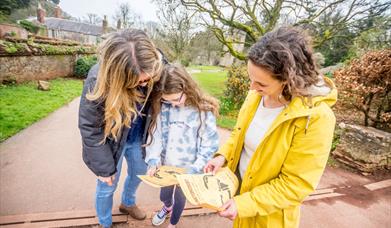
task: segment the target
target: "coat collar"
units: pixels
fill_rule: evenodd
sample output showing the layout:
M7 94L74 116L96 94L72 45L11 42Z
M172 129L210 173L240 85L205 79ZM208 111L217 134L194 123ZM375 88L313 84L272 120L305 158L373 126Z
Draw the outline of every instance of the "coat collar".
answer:
M331 89L330 93L325 96L312 97L312 106L310 105L307 98L301 97L294 97L287 107L279 114L267 132L265 133L264 138L266 137L278 127L279 125L288 120L297 118L302 117L307 117L307 122L306 127L307 129L311 116L316 109L313 108L324 102L329 106L335 105L337 98L337 91L332 80L328 78L324 78L325 82L329 85ZM262 97L260 94L255 91L251 90L249 96L249 104L248 117L244 127L246 131L254 116Z

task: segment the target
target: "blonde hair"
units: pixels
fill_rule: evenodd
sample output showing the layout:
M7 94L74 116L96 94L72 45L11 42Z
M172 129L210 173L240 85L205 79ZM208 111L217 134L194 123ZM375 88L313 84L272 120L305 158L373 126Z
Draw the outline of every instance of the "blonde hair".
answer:
M216 116L218 116L219 108L219 102L213 97L209 96L202 92L202 91L198 85L186 70L182 67L177 65L168 64L164 66L162 74L161 79L156 85L151 96L152 102L152 120L148 130L150 140L149 140L148 145L152 140L152 133L156 125L156 119L161 107L161 99L163 94L171 94L183 92L186 96L185 105L190 106L197 108L199 112L204 111L210 111ZM202 123L201 114L200 116L201 123Z
M109 137L113 137L115 141L117 141L124 126L129 127L132 120L136 119L138 114L136 104L138 103L145 102L152 89L153 84L153 80L159 80L162 68L161 56L145 32L138 30L129 29L110 34L101 44L98 49L99 57L99 70L96 84L93 90L87 94L87 99L94 101L104 102L104 136L102 143ZM146 98L138 88L140 74L145 73L152 77L148 84L148 89Z

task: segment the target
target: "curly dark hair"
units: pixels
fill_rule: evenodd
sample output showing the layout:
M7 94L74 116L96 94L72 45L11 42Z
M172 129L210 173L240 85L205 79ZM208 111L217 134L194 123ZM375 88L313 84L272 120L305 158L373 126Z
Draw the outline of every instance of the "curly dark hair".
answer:
M293 96L311 96L305 92L307 88L312 85L316 85L321 79L313 54L310 37L304 33L301 29L294 27L281 27L273 31L267 33L263 36L250 48L247 59L257 66L268 70L273 73L272 77L285 84L282 94L286 100L291 100Z

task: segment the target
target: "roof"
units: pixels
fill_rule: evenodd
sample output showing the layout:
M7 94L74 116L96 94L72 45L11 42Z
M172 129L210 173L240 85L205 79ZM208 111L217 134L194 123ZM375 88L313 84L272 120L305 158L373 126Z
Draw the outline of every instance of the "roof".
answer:
M101 36L103 33L103 29L101 25L95 25L66 19L51 17L46 17L45 20L45 24L48 29L67 31L89 35L97 36ZM36 21L36 19L30 18L26 20ZM110 27L108 27L108 31L114 30Z
M84 34L90 35L99 36L103 34L103 30L102 26L101 26L74 21L58 18L49 17L45 18L45 24L49 30L50 29L61 30L66 31Z

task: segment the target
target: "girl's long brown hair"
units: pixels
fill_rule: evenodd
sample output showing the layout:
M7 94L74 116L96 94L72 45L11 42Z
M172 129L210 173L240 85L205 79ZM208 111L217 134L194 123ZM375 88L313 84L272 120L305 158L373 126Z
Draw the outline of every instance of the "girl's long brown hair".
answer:
M121 134L121 129L125 126L130 127L130 122L137 117L137 111L136 104L144 102L150 92L152 88L152 83L149 83L149 87L146 98L137 88L139 79L141 73L149 74L155 80L159 79L162 68L161 56L150 39L148 37L144 31L129 29L110 34L101 44L98 49L99 57L99 71L96 84L93 90L87 94L87 100L104 102L104 136L102 143L109 137L113 137L116 142Z
M152 120L148 130L149 138L147 145L151 143L153 138L153 132L156 126L156 119L161 109L161 99L163 94L170 94L179 93L183 92L186 96L185 106L192 106L198 109L199 112L204 111L210 111L216 116L218 116L219 109L219 105L218 100L214 98L205 94L194 80L186 70L182 67L177 65L168 64L165 65L159 82L155 84L155 87L151 95ZM202 123L201 114L200 116L201 123Z

